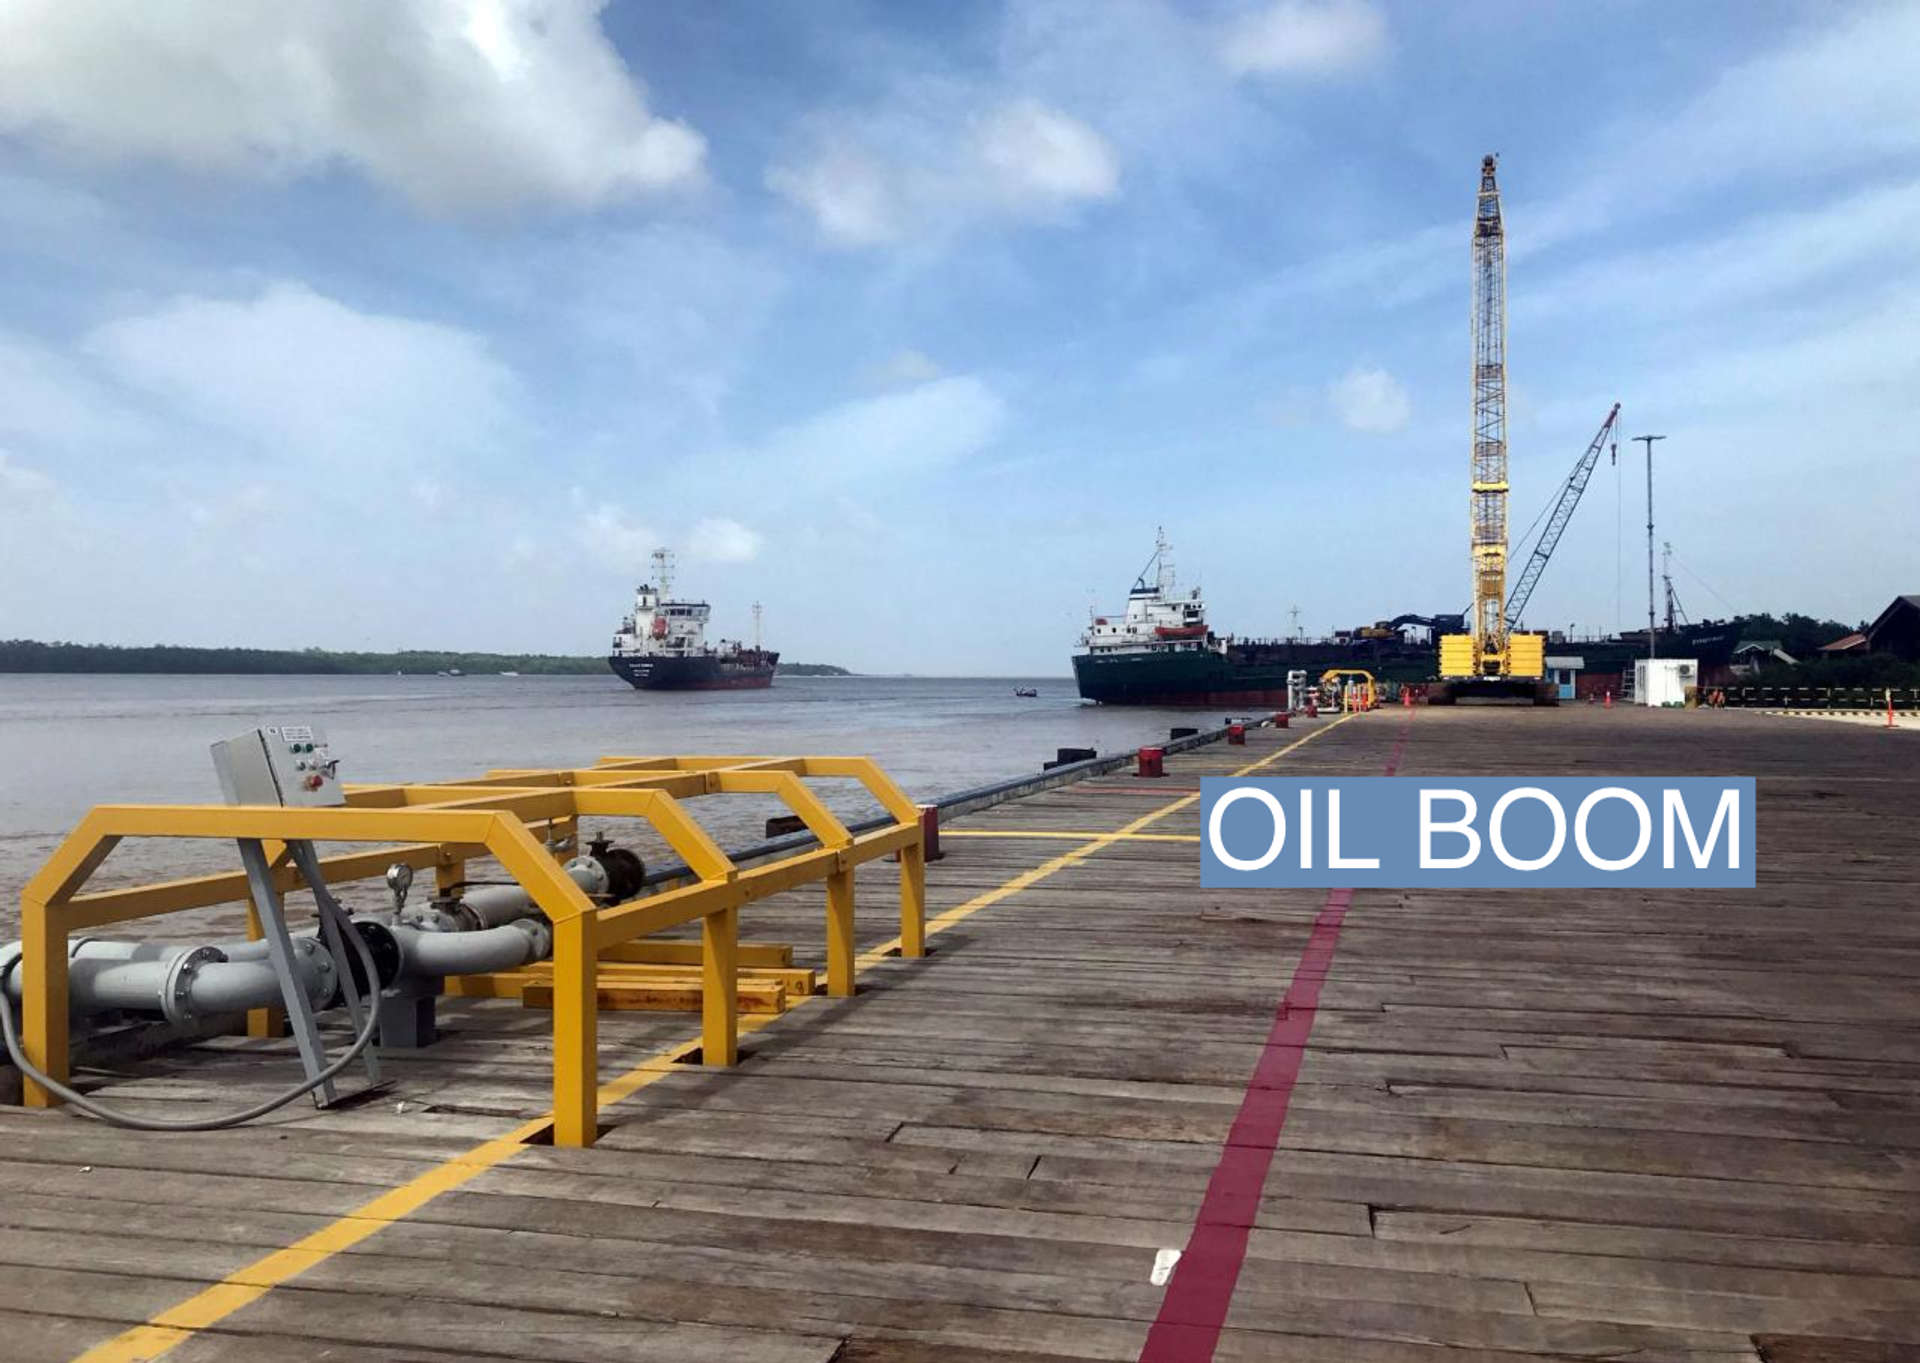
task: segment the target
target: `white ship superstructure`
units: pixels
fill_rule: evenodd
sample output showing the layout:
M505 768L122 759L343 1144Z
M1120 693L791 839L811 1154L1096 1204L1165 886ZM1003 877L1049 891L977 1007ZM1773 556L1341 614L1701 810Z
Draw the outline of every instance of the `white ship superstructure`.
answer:
M1183 596L1178 592L1170 546L1159 530L1154 555L1131 589L1123 614L1119 618L1095 614L1080 642L1089 653L1106 654L1146 651L1197 651L1211 646L1200 589L1196 587Z

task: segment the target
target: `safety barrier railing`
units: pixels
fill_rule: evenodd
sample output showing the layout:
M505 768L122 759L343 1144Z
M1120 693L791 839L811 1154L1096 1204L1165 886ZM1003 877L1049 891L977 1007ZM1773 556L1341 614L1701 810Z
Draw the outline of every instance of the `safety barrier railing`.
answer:
M27 885L22 895L21 982L24 1051L37 1068L61 1083L69 1077L69 943L76 932L185 910L251 901L244 871L87 892L86 886L117 845L128 837L263 841L269 854L272 882L282 892L305 884L285 856L290 841L378 845L320 859L319 874L330 885L379 878L396 863L434 871L443 890L463 883L468 860L490 855L529 896L552 926L554 1141L567 1146L591 1146L598 1133L598 967L601 954L647 935L698 922L701 930L701 1059L708 1065L733 1065L738 1059L739 912L744 905L817 881L825 884L827 993L847 997L855 990L855 868L896 853L900 863L900 955L925 955L925 867L919 810L876 763L861 757L604 757L591 769L498 770L456 783L347 786L345 806L103 805L90 811ZM574 842L581 818L637 820L653 829L685 864L687 877L653 894L613 904L596 904L565 871L554 850ZM735 865L682 802L713 794L770 794L802 820L817 845L749 868ZM887 814L885 825L851 831L805 782L818 777L857 780ZM54 1107L58 1098L29 1077L23 1095L29 1106ZM258 932L254 905L249 904L250 936Z
M1889 707L1904 712L1920 710L1920 688L1859 686L1849 687L1775 687L1728 686L1716 688L1701 688L1702 704L1711 704L1710 693L1718 692L1721 704L1729 708L1754 708L1798 710L1881 712Z

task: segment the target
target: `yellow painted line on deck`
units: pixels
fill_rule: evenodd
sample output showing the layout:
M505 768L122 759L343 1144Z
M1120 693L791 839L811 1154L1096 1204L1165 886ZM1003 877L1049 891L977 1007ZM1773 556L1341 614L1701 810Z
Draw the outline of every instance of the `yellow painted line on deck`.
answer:
M249 1263L173 1307L79 1355L74 1363L149 1363L318 1264L345 1251L506 1160L553 1123L550 1112L452 1158L362 1205L290 1245ZM928 920L927 934L937 933L1040 882L1114 844L1141 836L1139 830L1200 800L1197 792L1182 796L1112 832L1091 834L1078 846ZM700 1048L697 1036L660 1051L597 1090L602 1110L678 1070L681 1059ZM1231 773L1236 778L1260 770L1353 717L1348 714ZM896 937L856 958L856 975L896 956L901 945ZM747 1015L738 1020L742 1035L777 1022L777 1015ZM807 996L794 1003L798 1008L820 996Z

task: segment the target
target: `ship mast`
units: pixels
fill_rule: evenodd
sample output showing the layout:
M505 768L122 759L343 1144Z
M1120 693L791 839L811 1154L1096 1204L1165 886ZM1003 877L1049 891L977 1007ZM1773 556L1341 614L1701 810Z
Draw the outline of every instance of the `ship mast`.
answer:
M752 639L752 646L755 651L759 651L762 646L762 604L756 600L752 605L753 630Z
M673 553L668 549L662 546L653 552L654 573L659 599L664 603L669 596L673 573Z

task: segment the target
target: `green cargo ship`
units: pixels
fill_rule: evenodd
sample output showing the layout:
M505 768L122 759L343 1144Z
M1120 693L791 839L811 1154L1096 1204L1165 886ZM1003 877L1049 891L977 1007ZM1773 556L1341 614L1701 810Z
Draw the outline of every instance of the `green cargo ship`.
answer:
M1155 553L1132 587L1123 613L1093 616L1072 663L1081 697L1101 703L1167 707L1286 706L1289 673L1302 672L1310 683L1332 668L1361 668L1384 681L1425 681L1434 675L1435 654L1431 643L1408 635L1461 627L1461 617L1408 616L1325 640L1242 639L1217 635L1209 628L1200 590L1178 591L1169 549L1163 534L1156 539Z

